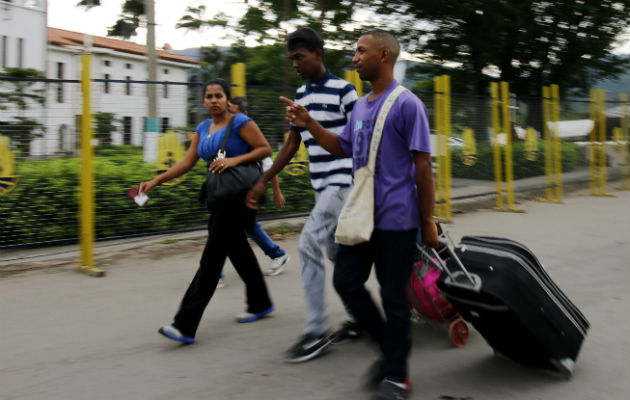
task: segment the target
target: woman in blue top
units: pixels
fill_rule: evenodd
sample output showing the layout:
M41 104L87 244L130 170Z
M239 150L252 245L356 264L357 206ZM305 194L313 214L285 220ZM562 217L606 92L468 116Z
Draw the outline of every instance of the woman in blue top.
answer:
M199 268L184 297L172 324L161 327L158 332L173 340L185 343L192 343L203 312L214 292L226 259L229 258L246 286L247 310L236 317L239 323L252 322L272 312L273 308L263 276L256 258L247 240L244 228L255 221L255 215L245 206L244 197L242 202L235 202L214 211L209 220L209 231L207 243L204 249ZM242 163L257 162L271 155L271 148L256 123L244 114L232 115L227 108L230 95L229 84L221 79L213 79L206 84L203 101L212 118L205 120L199 124L185 158L164 173L140 185L140 192L145 193L162 183L180 176L192 169L200 157L210 162L209 169L217 174ZM233 119L231 131L226 146L226 158L215 161L208 159L220 149L227 125Z

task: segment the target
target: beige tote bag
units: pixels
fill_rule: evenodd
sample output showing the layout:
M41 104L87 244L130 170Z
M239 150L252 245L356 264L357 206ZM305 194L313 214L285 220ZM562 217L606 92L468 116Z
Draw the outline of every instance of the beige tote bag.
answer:
M354 245L369 241L374 228L374 174L377 155L381 140L383 128L386 118L393 104L400 94L407 90L401 84L391 92L381 108L374 128L370 145L367 165L354 172L354 185L340 214L335 234L335 242L344 245Z

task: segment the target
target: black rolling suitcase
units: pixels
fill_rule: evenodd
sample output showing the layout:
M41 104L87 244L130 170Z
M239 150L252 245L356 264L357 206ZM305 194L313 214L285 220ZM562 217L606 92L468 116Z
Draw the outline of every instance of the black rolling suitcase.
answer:
M455 247L447 234L442 234L441 241L447 246L450 257L441 265L442 273L437 285L459 313L476 328L495 351L524 365L555 370L570 378L580 349L589 327L587 319L553 282L532 252L520 243L508 239L476 236L464 236L459 247Z

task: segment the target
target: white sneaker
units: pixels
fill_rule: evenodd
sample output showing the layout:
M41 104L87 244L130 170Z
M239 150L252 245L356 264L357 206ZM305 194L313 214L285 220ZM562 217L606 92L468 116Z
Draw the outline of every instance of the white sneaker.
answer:
M279 257L271 259L271 264L269 268L264 272L265 275L270 276L275 276L281 274L290 258L288 253L286 253Z
M220 278L217 284L216 289L219 289L224 287L225 286L224 279L222 278Z
M195 341L194 337L189 337L184 335L175 327L171 324L172 325L166 325L159 328L158 332L163 335L172 340L180 342L187 344L191 344Z

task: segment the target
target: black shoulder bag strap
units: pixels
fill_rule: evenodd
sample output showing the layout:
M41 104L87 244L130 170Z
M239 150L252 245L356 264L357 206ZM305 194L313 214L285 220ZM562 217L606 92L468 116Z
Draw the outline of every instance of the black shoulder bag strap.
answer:
M226 157L226 155L225 148L232 128L234 117L232 117L227 125L223 140L221 146L221 148L217 151L215 159L222 159ZM210 161L211 162L215 160Z

